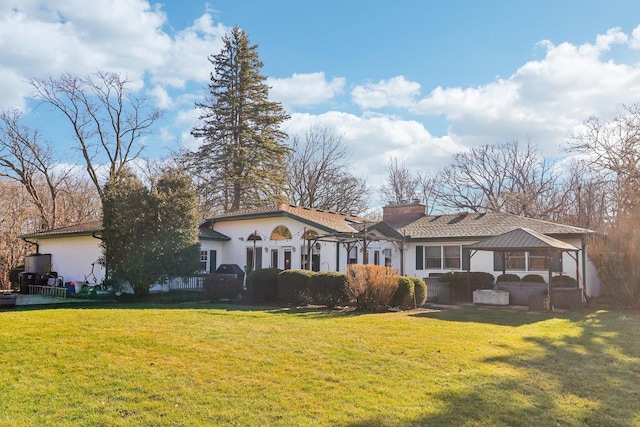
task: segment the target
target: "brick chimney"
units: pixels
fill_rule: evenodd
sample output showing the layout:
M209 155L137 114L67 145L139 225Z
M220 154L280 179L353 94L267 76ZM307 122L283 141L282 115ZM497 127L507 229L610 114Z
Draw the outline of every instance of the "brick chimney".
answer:
M383 221L395 228L400 228L426 215L426 206L420 203L419 199L415 199L410 202L403 201L403 202L396 204L390 204L383 207Z

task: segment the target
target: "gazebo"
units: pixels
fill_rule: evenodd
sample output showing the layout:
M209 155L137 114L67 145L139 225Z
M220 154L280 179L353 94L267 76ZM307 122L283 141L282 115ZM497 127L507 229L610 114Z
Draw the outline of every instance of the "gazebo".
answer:
M578 252L581 250L568 243L529 229L523 228L518 228L497 236L491 237L473 244L464 247L471 251L471 257L477 251L487 251L496 252L501 255L503 262L503 274L506 273L506 265L505 258L507 252L534 252L546 256L548 268L547 293L550 299L550 307L554 308L553 293L551 287L551 280L553 271L552 262L554 254L573 253L572 257L576 263L576 277L580 277L579 273Z

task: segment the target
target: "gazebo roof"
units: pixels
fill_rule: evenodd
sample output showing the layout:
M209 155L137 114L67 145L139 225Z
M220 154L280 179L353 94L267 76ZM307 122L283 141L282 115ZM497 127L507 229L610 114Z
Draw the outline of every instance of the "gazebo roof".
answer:
M551 251L553 252L576 251L580 250L572 245L563 241L553 238L541 233L525 228L518 228L503 234L485 239L474 244L464 246L472 250L495 251Z

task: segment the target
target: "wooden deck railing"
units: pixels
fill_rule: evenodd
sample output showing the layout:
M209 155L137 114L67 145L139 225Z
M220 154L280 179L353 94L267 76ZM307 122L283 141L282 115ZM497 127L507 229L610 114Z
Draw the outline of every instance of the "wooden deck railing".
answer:
M165 283L168 286L169 290L187 290L202 291L204 288L204 279L205 275L199 275L195 276L178 278L173 278Z
M43 285L35 285L31 284L33 285L29 285L29 294L36 294L46 296L48 296L65 299L67 296L67 287L62 287Z

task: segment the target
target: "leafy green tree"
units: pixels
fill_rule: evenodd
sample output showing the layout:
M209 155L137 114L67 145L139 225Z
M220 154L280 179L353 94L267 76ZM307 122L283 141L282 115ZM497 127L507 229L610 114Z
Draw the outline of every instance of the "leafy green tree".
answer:
M289 117L280 104L268 100L269 86L265 83L266 77L259 73L263 65L258 56L257 45L252 45L244 31L235 26L223 39L224 46L220 53L208 58L214 67L209 86L209 94L206 100L195 105L201 109L202 125L191 130L193 135L204 140L200 148L188 157L194 173L203 184L200 190L216 195L217 205L212 209L227 211L263 205L282 201L286 182L285 161L288 149L284 142L287 136L280 128L281 123Z
M107 184L103 201L103 259L111 278L128 282L138 296L147 294L151 285L164 281L169 278L193 273L199 267L197 225L197 198L195 192L191 187L189 178L182 172L166 171L159 179L152 189L147 189L138 178L130 173L121 174L118 179Z
M151 193L156 212L156 233L155 237L159 263L158 267L163 279L190 275L200 268L198 229L198 223L197 194L188 175L183 171L170 169L165 171L158 181Z

